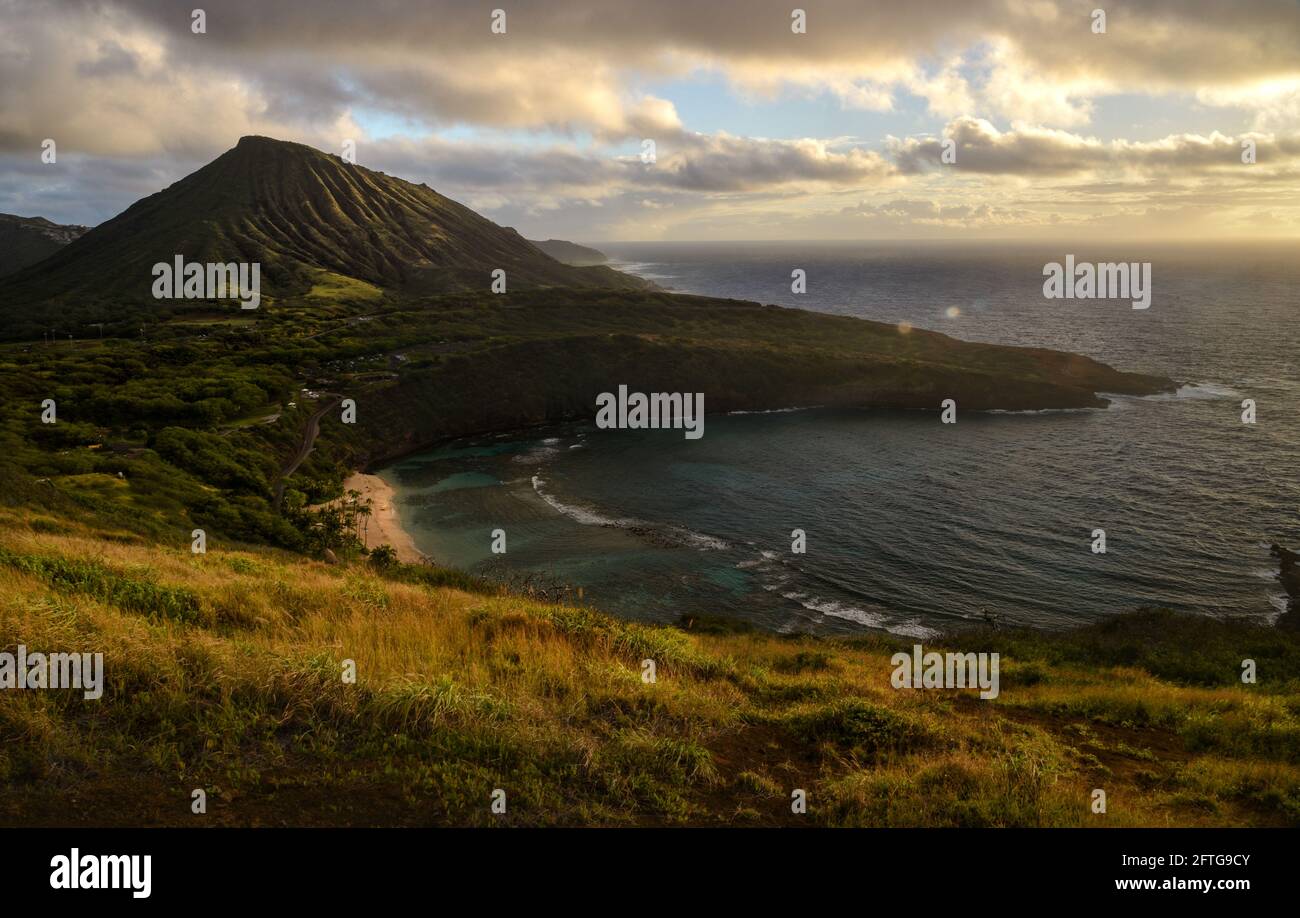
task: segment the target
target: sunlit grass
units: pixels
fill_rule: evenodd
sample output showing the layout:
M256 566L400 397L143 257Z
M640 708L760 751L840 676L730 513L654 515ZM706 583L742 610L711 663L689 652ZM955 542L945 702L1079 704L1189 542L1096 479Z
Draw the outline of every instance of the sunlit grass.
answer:
M378 571L362 563L330 565L271 550L188 552L104 535L48 513L0 509L0 644L105 653L105 697L90 703L73 691L0 691L0 815L66 821L66 796L76 793L90 822L190 822L189 790L209 789L211 821L392 824L761 824L1000 826L1202 825L1298 822L1295 690L1180 684L1132 666L1051 662L1061 643L1015 636L1002 693L992 704L965 693L895 691L890 684L892 640L886 636L847 641L655 627L613 619L589 609L541 604L494 590L438 587L438 572ZM1089 795L1099 786L1108 792L1108 813L1092 813ZM492 814L489 795L498 787L507 792L507 813ZM807 814L790 812L795 789L807 793ZM645 659L656 661L656 681L641 678ZM355 684L343 681L348 660L355 664Z

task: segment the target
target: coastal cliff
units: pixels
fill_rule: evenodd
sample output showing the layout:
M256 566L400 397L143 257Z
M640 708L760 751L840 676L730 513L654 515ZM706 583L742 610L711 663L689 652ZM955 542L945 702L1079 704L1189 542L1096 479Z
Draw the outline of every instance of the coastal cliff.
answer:
M397 372L362 391L357 434L349 436L352 461L359 466L381 462L444 440L594 417L595 396L625 383L634 392L703 392L706 413L811 406L938 410L943 399L955 399L959 411L1101 408L1109 404L1104 394L1148 395L1175 390L1175 382L1164 377L1119 371L1089 358L1058 351L968 343L938 333L861 320L741 302L659 294L598 295L569 292L556 304L535 296L511 299L512 309L480 310L476 337L453 346L427 344L404 348Z
M1300 555L1273 543L1270 548L1271 554L1279 560L1279 579L1288 597L1288 610L1280 616L1276 623L1277 628L1294 631L1300 631Z

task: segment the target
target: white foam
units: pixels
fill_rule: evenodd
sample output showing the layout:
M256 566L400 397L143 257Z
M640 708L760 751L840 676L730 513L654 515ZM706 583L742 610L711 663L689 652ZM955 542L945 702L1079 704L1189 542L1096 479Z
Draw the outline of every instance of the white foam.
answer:
M585 508L563 503L542 489L543 482L539 476L532 476L531 480L534 491L549 505L559 513L583 525L589 525L625 528L637 525L637 521L632 519L624 519L620 520L607 517Z
M1238 398L1242 397L1242 393L1234 388L1222 385L1210 383L1182 385L1174 394L1174 398L1189 399L1217 399Z
M1076 407L1072 408L1020 409L1016 410L1004 409L988 409L983 413L1002 415L1037 415L1060 414L1083 413L1105 411L1107 407Z
M720 539L679 527L667 527L668 531L685 540L694 546L707 550L724 550L730 547L728 543Z
M558 512L580 524L625 529L645 529L666 535L681 543L704 550L724 550L730 547L724 540L679 527L659 526L634 518L615 518L606 516L584 507L564 503L543 489L544 481L536 475L531 478L534 491L549 505Z
M680 275L661 273L651 269L657 269L665 267L662 263L648 262L632 262L610 261L608 266L620 271L653 281L676 279Z
M762 410L736 410L727 412L728 416L747 415L758 415L788 413L812 410L823 406L799 406L783 408Z
M825 615L846 620L872 628L882 629L895 634L924 639L933 637L939 633L934 629L924 626L914 619L901 622L891 622L879 613L866 610L835 600L825 600L798 592L781 593L784 598L797 602L806 609Z
M1243 397L1241 392L1229 386L1215 383L1182 384L1174 393L1161 393L1144 396L1127 396L1122 394L1098 393L1110 399L1136 399L1150 401L1235 399Z
M779 568L777 564L780 560L780 556L777 552L769 550L760 550L758 557L738 562L735 566L738 569L746 570L757 568L764 568L768 569Z
M543 446L532 447L528 452L517 455L512 458L512 461L519 464L534 465L542 463L559 455L559 450L551 446Z

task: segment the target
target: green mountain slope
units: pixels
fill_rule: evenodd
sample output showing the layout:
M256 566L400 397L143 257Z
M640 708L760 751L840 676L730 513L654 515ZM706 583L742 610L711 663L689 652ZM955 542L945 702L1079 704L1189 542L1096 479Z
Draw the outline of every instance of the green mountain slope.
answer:
M8 214L0 214L0 276L6 276L38 262L59 251L65 246L87 232L88 227L77 225L60 225L40 217L24 217Z
M634 289L648 286L641 280L601 267L578 268L555 262L512 229L503 228L432 189L345 162L308 146L260 137L243 137L235 148L173 185L138 202L42 262L10 277L0 298L0 306L33 336L49 321L76 333L79 323L148 318L142 307L185 306L184 301L161 303L152 297L152 265L182 255L189 262L260 262L263 297L281 298L307 292L323 271L355 278L384 288L417 293L489 290L493 269L505 269L508 289L554 286Z
M564 240L554 239L529 241L546 254L566 264L577 266L600 265L606 264L609 260L608 256L597 249Z

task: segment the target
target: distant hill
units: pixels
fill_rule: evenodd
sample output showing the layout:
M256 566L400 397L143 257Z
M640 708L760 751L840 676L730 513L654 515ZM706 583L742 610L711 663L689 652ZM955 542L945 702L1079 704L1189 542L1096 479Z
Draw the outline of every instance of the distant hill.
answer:
M86 226L56 224L42 217L25 217L0 213L0 276L12 274L53 254L88 231Z
M568 241L555 239L541 240L529 240L533 245L549 256L563 263L574 266L583 266L602 265L607 263L609 259L607 255L596 249Z
M500 226L431 189L353 164L305 145L249 135L211 163L89 231L53 255L9 277L0 294L0 307L12 320L8 329L22 327L33 337L49 322L66 326L93 321L132 323L148 312L186 307L186 301L160 301L152 298L152 265L182 255L188 262L260 262L263 299L306 293L325 271L412 294L489 290L494 268L506 271L507 289L551 287L647 288L648 283L605 267L572 267L549 257L514 231Z

